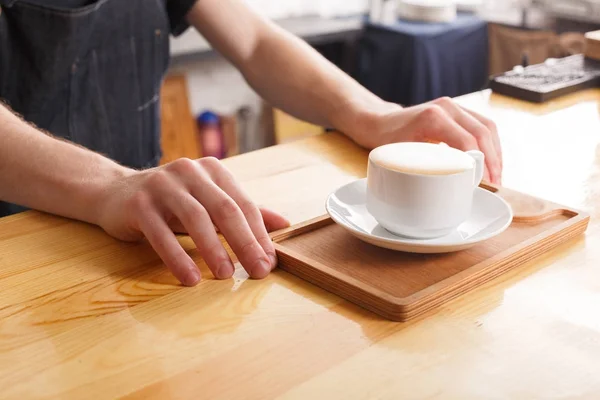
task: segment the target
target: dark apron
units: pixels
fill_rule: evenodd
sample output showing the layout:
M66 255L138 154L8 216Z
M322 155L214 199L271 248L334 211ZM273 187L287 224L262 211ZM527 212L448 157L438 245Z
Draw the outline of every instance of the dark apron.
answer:
M169 23L163 0L99 0L82 7L64 8L17 0L0 0L0 97L16 112L41 129L79 144L132 168L141 169L156 166L161 156L160 145L159 90L169 59ZM24 210L14 205L0 202L0 217Z

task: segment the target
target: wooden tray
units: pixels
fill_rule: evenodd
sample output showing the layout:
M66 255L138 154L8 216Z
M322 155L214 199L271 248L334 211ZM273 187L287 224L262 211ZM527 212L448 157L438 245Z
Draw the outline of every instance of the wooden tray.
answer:
M505 199L512 207L514 216L512 223L506 231L496 237L463 251L444 254L411 254L384 249L368 244L353 236L335 223L326 215L272 234L279 260L280 268L391 320L404 321L414 318L538 256L556 246L582 233L587 229L589 218L587 214L564 206L503 188L481 185L485 189L496 193Z

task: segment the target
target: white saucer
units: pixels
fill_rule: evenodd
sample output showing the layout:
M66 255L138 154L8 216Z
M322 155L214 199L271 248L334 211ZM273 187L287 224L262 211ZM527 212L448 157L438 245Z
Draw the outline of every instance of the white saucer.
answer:
M391 233L379 225L366 209L366 194L367 184L366 179L360 179L339 188L328 197L326 207L328 213L334 221L356 237L371 244L393 250L415 253L447 253L466 249L500 234L508 228L512 221L513 215L512 210L507 202L495 194L478 187L475 192L471 216L451 234L439 238L422 240L398 236Z

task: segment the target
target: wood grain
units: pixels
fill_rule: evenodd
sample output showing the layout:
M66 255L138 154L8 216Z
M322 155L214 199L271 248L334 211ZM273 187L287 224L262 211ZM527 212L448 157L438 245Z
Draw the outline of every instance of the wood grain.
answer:
M326 216L290 228L281 233L273 235L280 261L280 268L391 320L407 321L477 287L582 233L587 229L589 218L587 214L516 192L493 188L500 196L502 192L519 217L501 234L467 250L445 254L413 254L383 249L364 242L347 232Z
M117 398L208 399L521 399L558 398L595 399L600 391L599 365L600 299L600 224L600 91L594 89L538 106L481 91L458 99L461 104L494 119L498 126L504 154L503 187L591 214L587 233L544 252L524 264L406 323L392 322L278 268L266 280L251 280L239 266L232 280L214 281L188 237L178 238L202 269L204 280L197 288L184 288L173 279L152 249L143 243L121 243L92 226L35 212L0 219L0 399L113 399ZM331 133L230 158L224 162L255 201L288 217L294 225L324 215L327 195L340 186L366 175L367 152L339 134Z
M192 116L188 95L188 88L185 76L179 75L169 75L165 80L161 88L161 145L163 154L160 163L165 164L180 158L185 157L192 159L196 159L202 157L202 150L198 139L194 116Z

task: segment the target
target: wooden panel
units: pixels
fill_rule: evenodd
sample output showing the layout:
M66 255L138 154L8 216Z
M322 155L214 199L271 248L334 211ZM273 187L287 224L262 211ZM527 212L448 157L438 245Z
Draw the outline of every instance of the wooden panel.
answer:
M279 254L281 268L342 297L392 320L403 321L411 319L512 269L569 239L584 232L590 219L587 214L506 189L497 192L504 197L515 211L515 216L510 227L501 234L467 250L445 254L412 254L383 249L366 243L356 238L325 216L273 235Z
M163 154L160 164L164 164L183 157L194 159L198 158L202 155L199 142L197 138L197 130L194 118L191 113L188 97L187 83L184 76L175 75L166 77L161 92L161 142Z
M182 288L147 244L120 243L93 226L36 212L0 219L0 399L114 399L127 397L145 399L408 399L597 399L600 392L599 362L600 250L600 90L588 90L545 104L532 104L484 91L460 98L461 104L490 117L497 122L504 151L504 186L591 212L590 229L578 239L568 242L407 324L391 322L277 268L265 280L252 280L239 266L232 280L214 280L188 236L179 239L205 275L199 287ZM367 152L340 134L331 133L284 145L267 148L223 161L255 202L284 214L295 224L323 215L326 197L339 186L366 176Z
M600 31L594 31L592 32L588 32L585 36L585 56L592 59L600 60Z
M321 134L325 131L323 128L298 119L278 109L273 109L273 113L275 136L276 144L282 144L291 142Z

